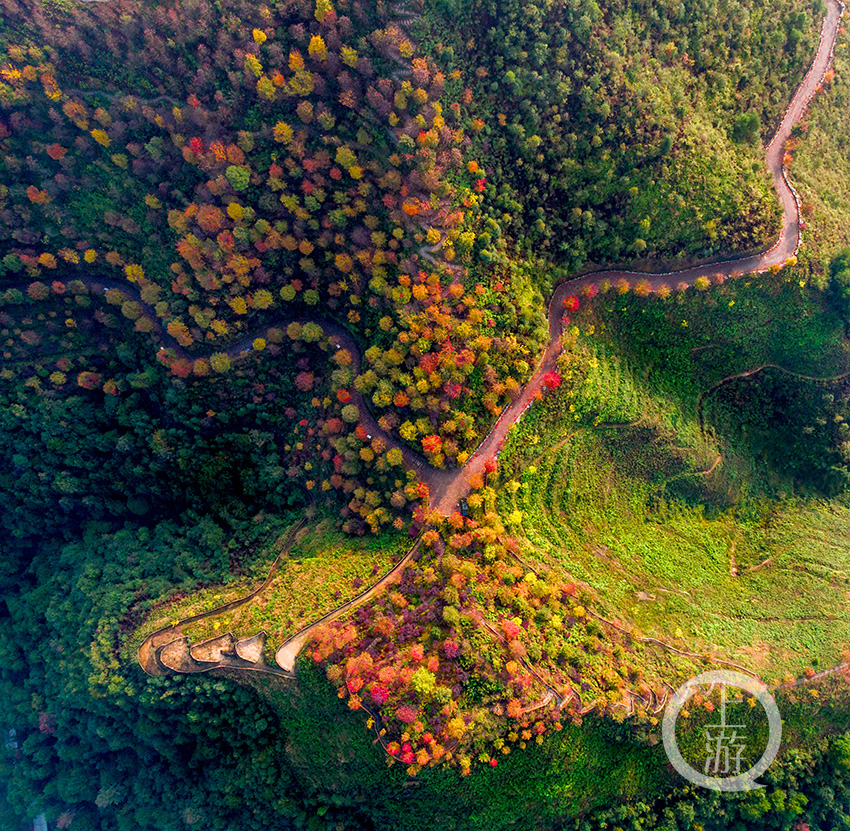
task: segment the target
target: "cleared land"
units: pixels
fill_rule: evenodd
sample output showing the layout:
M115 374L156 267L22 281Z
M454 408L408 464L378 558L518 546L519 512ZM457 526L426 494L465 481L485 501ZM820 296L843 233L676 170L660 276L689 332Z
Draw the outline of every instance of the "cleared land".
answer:
M558 570L592 590L594 610L645 637L656 637L680 649L703 653L742 664L773 684L801 675L807 667L823 668L846 660L850 634L850 509L844 500L770 496L772 479L742 464L727 436L701 433L695 413L701 387L736 365L729 362L701 373L686 338L680 351L688 356L692 371L685 377L673 354L663 367L644 349L644 366L630 367L611 342L582 334L579 347L587 371L584 383L531 409L511 433L500 458L506 481L500 497L503 515L512 517L527 559ZM724 350L737 352L737 364L770 354L773 332L769 307L737 329L761 335L736 338L730 328ZM651 316L656 343L665 339L658 301L628 300L628 316ZM828 320L814 318L808 329L820 335L815 354L835 346L837 335ZM783 357L800 370L793 327L784 322ZM670 397L648 394L644 380L650 365L656 384L660 374ZM830 368L844 368L842 347L831 353ZM752 299L749 288L742 285L740 297Z

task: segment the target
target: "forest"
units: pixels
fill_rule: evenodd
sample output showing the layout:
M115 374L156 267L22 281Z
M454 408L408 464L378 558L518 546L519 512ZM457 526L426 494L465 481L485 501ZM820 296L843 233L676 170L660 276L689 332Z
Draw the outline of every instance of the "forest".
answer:
M216 0L0 0L0 695L2 827L16 828L42 813L55 829L421 829L850 829L850 704L838 665L847 659L845 492L850 481L850 252L840 230L850 199L812 156L841 152L826 126L847 97L844 26L809 123L798 127L784 157L803 194L804 244L788 267L739 281L701 279L651 294L648 280L577 288L552 315L553 288L602 266L657 271L770 249L783 220L763 151L820 43L822 0L652 0L378 0ZM682 786L664 760L657 722L672 680L693 676L717 661L746 661L778 688L789 743L761 791L726 798ZM137 650L153 632L175 627L192 642L269 632L263 666L274 667L274 648L315 621L290 677L226 668L196 675L143 670ZM705 579L745 625L699 624L701 605L634 601L696 591ZM686 733L692 751L712 704L707 699ZM515 426L485 460L503 416L516 412ZM740 573L760 608L740 606ZM216 610L257 592L238 612ZM360 599L388 571L386 590ZM749 651L757 635L770 660Z

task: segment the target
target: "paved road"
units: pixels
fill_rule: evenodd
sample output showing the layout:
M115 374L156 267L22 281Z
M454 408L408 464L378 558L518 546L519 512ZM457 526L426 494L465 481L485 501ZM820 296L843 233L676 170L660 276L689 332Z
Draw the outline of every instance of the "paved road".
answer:
M485 462L496 455L507 433L542 389L544 373L554 369L559 350L564 298L590 285L600 286L620 280L646 280L654 290L684 284L691 286L701 277L721 276L725 279L756 272L762 272L783 264L797 251L800 241L800 213L796 195L788 182L782 162L783 149L794 125L800 120L830 65L843 6L838 0L827 0L828 10L823 22L820 43L811 67L791 101L776 133L766 150L766 164L771 173L782 208L782 230L776 243L766 252L737 259L723 260L671 272L648 273L617 269L591 273L560 284L554 291L549 304L549 341L536 371L516 400L507 406L488 435L461 469L438 470L430 467L422 456L382 429L360 392L352 391L352 402L358 407L361 422L372 436L380 435L388 446L400 449L406 462L430 488L430 508L444 514L451 512L469 488L469 477L476 473L483 473ZM234 360L251 350L253 339L266 336L269 329L295 322L319 324L328 338L352 354L352 370L358 375L361 364L361 352L353 337L344 327L330 320L281 317L243 336L224 351ZM108 278L83 276L79 278L97 293L112 287L141 305L162 341L181 358L192 359L206 357L215 350L190 354L165 330L152 307L142 301L137 289L129 284Z
M491 430L462 468L439 470L431 467L422 456L382 429L360 392L352 391L352 401L358 408L361 422L371 435L382 437L387 447L401 449L406 466L415 470L430 491L430 509L445 515L454 511L459 501L469 490L469 478L475 474L483 474L486 461L496 456L507 433L541 391L545 374L555 368L560 346L564 298L591 285L601 286L623 279L630 281L646 280L654 292L662 287L691 286L701 277L720 277L727 279L780 266L796 253L800 243L800 217L798 199L788 181L782 161L785 143L820 85L831 61L840 19L845 6L837 0L827 0L827 13L824 19L818 50L807 74L791 101L776 133L766 149L765 161L782 207L782 230L775 244L766 252L737 259L728 259L671 272L649 273L616 269L591 273L559 284L548 303L549 341L535 372L518 397L506 407ZM362 353L352 335L336 322L321 319L303 320L283 316L243 336L225 350L234 360L251 351L254 338L267 336L269 329L295 322L318 324L330 340L351 353L353 374L359 374ZM285 670L291 670L296 656L315 627L337 617L370 597L400 573L415 552L415 545L393 570L359 596L290 638L278 649L277 660ZM163 343L183 359L207 358L215 349L190 354L165 330L152 307L142 301L137 289L130 284L103 277L81 276L81 280L96 294L111 288L141 305Z

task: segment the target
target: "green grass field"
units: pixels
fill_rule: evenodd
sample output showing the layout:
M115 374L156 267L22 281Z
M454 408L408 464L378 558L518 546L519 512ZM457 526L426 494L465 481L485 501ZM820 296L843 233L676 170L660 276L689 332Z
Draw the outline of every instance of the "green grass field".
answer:
M746 666L771 683L799 675L809 666L824 668L846 659L850 630L850 503L843 499L826 500L813 497L768 498L766 482L752 480L752 469L726 440L700 431L694 410L701 380L706 385L735 365L667 377L660 394L649 395L645 367L630 368L610 341L582 336L578 345L587 371L584 383L533 408L508 437L501 458L503 475L514 479L499 492L502 515L514 517L526 559L558 570L588 587L594 599L591 608L644 636L655 637L683 650L708 654ZM821 348L828 348L833 329L815 318L810 329L822 332ZM632 315L641 308L659 301L630 301ZM753 359L739 342L739 366ZM800 367L803 359L792 354L786 358ZM668 366L683 369L673 354Z
M797 676L810 664L826 666L839 662L850 637L850 509L839 503L791 502L775 505L751 517L741 517L735 509L717 510L710 518L702 506L685 499L688 490L697 490L699 473L685 473L686 466L653 444L652 432L640 427L621 430L584 429L544 453L506 508L522 510L525 548L540 563L555 567L593 589L600 614L621 619L644 635L666 640L681 649L715 654L749 667L771 681L780 681L787 671ZM650 463L639 471L638 455ZM734 562L738 576L730 575Z

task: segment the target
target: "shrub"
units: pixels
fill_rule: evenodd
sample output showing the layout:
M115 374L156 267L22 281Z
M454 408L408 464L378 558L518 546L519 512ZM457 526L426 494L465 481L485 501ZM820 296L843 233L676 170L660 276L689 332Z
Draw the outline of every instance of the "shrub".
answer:
M33 282L27 289L28 296L34 300L41 300L46 299L49 295L49 288L44 283L38 282Z
M445 622L452 626L457 627L460 625L460 614L457 608L453 606L445 606L442 613L442 616Z
M242 166L229 165L225 171L225 175L233 188L238 191L244 191L248 187L250 180L250 174L249 170Z
M404 704L395 711L396 716L402 723L409 724L416 720L419 714L418 708L411 704Z
M342 408L341 415L343 420L348 423L354 423L358 421L360 416L357 406L353 404L349 404Z
M224 353L215 353L210 356L209 362L212 369L218 373L223 373L230 369L231 363L229 356Z
M424 667L420 667L413 675L410 682L412 689L423 699L428 697L434 690L436 683L435 675Z
M638 281L634 288L634 292L636 296L641 297L645 297L649 295L652 290L650 282L646 278Z

